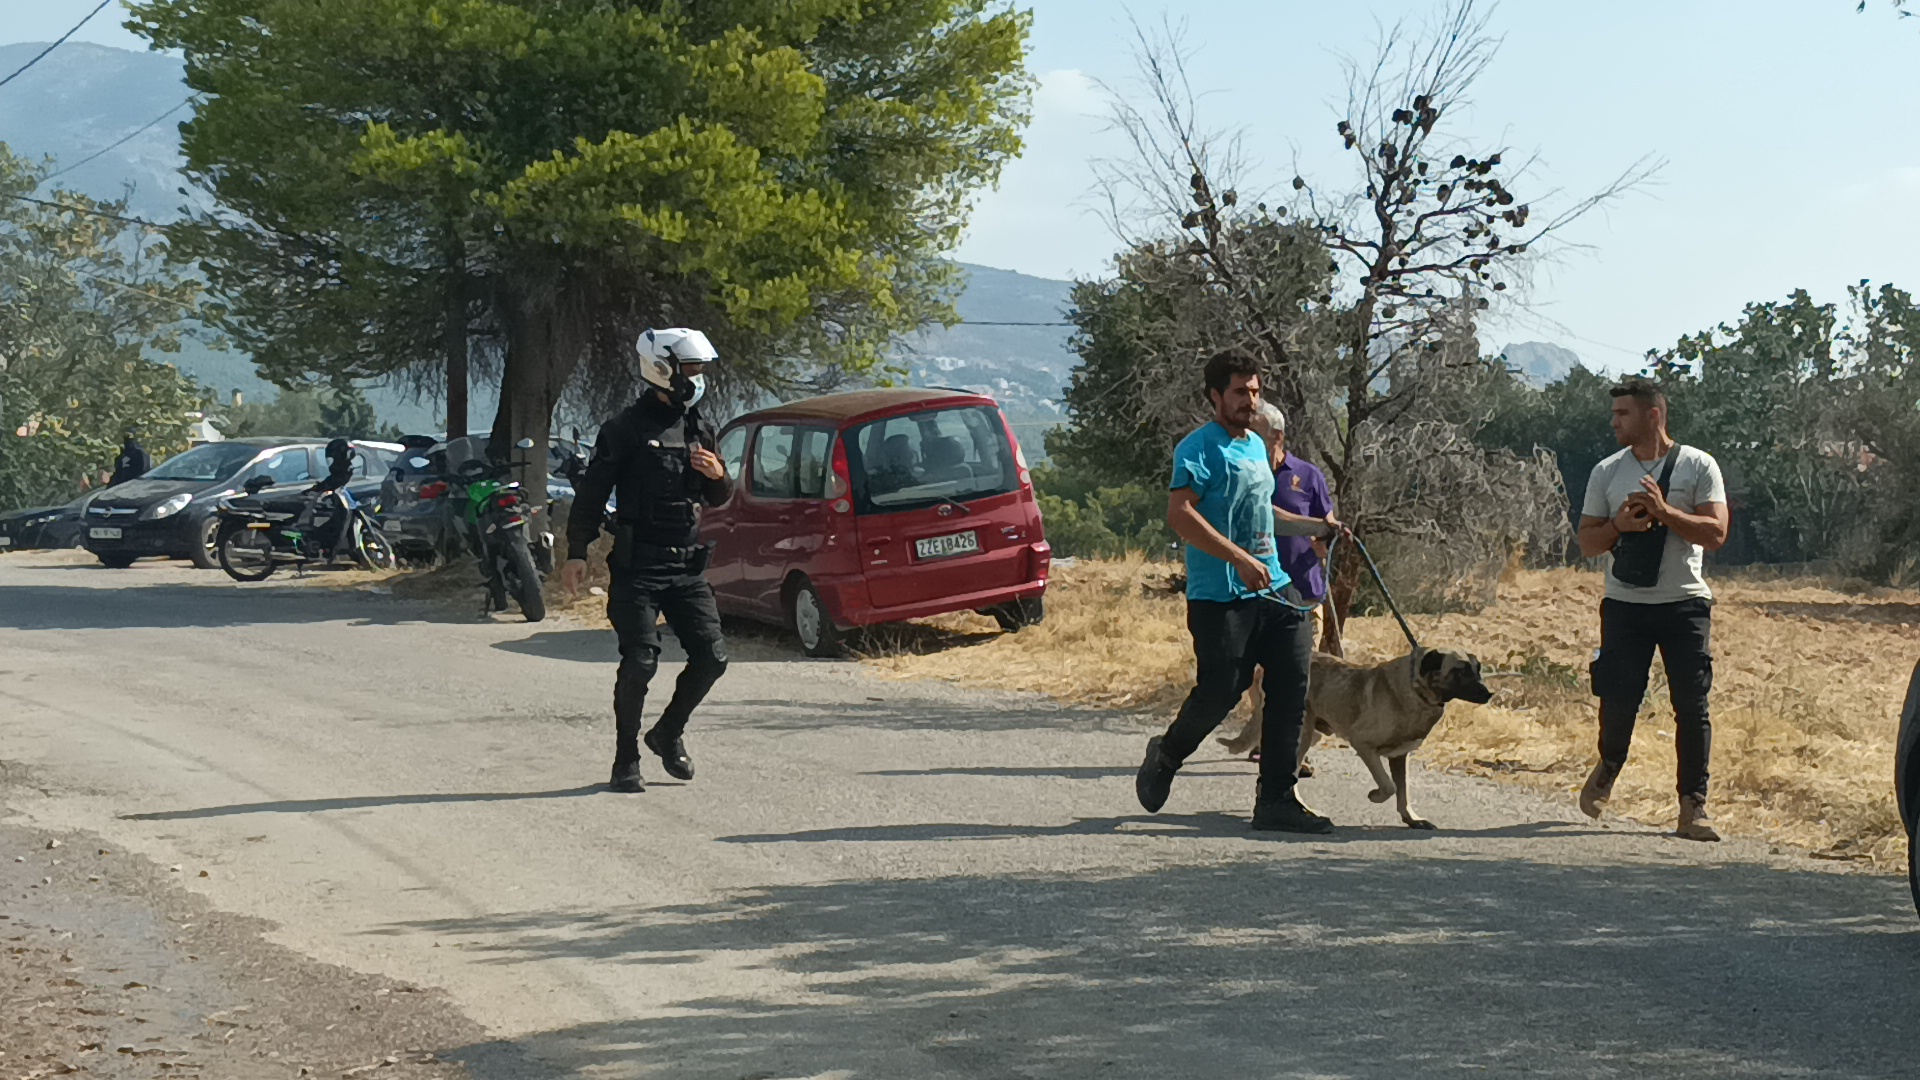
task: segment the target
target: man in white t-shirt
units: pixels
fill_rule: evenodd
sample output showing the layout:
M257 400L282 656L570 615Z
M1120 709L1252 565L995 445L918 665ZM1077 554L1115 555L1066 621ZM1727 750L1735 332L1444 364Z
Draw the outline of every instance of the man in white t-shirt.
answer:
M1667 433L1668 400L1652 382L1632 378L1612 389L1612 427L1622 450L1594 467L1586 490L1578 538L1582 554L1591 559L1612 552L1601 611L1601 646L1591 668L1592 688L1600 700L1599 760L1580 793L1580 807L1597 818L1627 757L1635 721L1646 691L1654 649L1661 652L1676 718L1679 809L1677 835L1693 840L1719 840L1706 811L1711 732L1708 700L1712 681L1711 624L1712 593L1702 576L1703 554L1726 543L1730 520L1723 478L1715 459L1700 449L1678 445Z

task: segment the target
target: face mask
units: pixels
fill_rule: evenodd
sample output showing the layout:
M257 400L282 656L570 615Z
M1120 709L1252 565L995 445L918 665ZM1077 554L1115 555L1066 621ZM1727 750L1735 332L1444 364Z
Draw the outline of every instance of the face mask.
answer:
M683 407L692 407L702 399L706 390L706 379L704 374L692 377L677 373L673 377L670 395L675 402Z

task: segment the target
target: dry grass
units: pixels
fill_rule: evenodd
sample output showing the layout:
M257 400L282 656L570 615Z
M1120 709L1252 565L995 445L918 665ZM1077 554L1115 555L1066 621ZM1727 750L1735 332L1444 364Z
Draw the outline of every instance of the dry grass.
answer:
M1889 864L1904 856L1904 838L1892 792L1893 747L1902 695L1920 646L1920 593L1859 589L1844 591L1811 579L1716 578L1713 805L1723 832L1767 838L1830 857ZM1046 693L1069 701L1139 711L1161 722L1174 710L1192 678L1182 600L1165 588L1166 568L1139 561L1084 563L1055 572L1045 625L1005 636L975 616L945 617L875 640L871 661L887 673ZM1595 758L1596 708L1586 689L1586 665L1597 640L1602 579L1590 571L1521 572L1502 584L1497 604L1481 613L1411 617L1422 642L1469 650L1485 661L1499 694L1487 707L1457 703L1418 755L1430 767L1511 781L1572 796ZM1675 810L1673 717L1657 662L1653 685L1611 808L1621 814L1651 824L1670 824ZM1351 656L1378 659L1405 652L1391 618L1356 618L1345 634Z

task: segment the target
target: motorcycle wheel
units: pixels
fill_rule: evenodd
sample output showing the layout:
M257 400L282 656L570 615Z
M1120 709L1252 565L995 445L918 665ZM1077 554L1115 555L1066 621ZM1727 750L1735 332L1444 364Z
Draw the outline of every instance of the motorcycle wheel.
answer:
M380 531L363 522L357 529L358 542L356 546L355 557L362 567L369 570L390 570L396 565L396 555L390 543Z
M502 569L508 591L519 604L526 621L537 622L544 620L546 612L542 582L535 566L531 551L524 535L517 533L508 542L505 564Z
M243 582L259 582L271 576L275 569L274 551L266 530L246 529L243 524L222 524L216 535L215 545L220 568L232 579Z

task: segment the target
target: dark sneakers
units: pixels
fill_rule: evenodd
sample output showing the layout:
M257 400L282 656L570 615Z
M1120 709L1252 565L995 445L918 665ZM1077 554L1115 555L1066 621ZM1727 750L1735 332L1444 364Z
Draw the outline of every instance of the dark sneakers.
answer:
M637 755L632 761L615 760L608 790L615 793L641 793L645 791L645 785L642 779Z
M1252 816L1251 827L1254 831L1264 831L1315 834L1324 834L1333 832L1333 824L1329 819L1314 812L1299 801L1296 795L1290 791L1279 798L1257 802Z
M656 738L657 728L644 735L642 740L646 747L661 758L664 770L675 779L689 782L694 776L694 766L684 747L682 738L675 738L670 741Z
M1166 804L1178 765L1166 758L1161 752L1162 736L1155 736L1148 741L1145 758L1136 776L1136 795L1141 806L1149 813L1156 813Z

